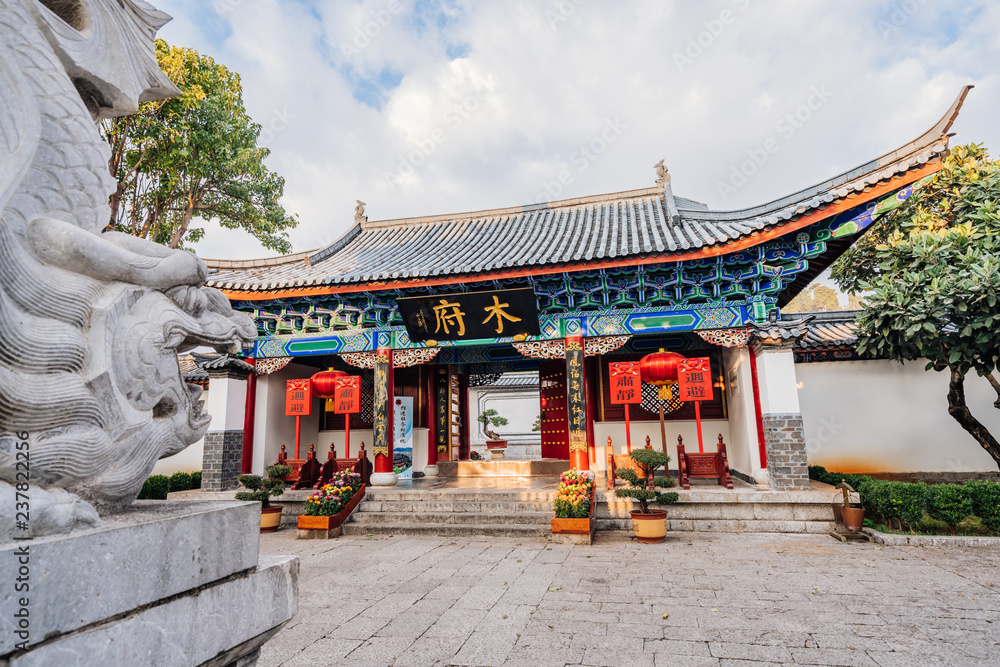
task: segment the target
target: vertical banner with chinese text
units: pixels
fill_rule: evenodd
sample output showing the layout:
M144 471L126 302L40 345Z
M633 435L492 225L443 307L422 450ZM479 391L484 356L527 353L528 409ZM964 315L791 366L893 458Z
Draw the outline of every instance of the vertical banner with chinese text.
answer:
M706 357L688 358L678 362L678 390L681 401L694 401L699 449L699 453L704 451L700 409L700 401L713 399L713 388L710 364L710 359Z
M567 387L567 415L569 435L569 448L572 466L574 457L573 451L582 451L580 469L590 469L587 463L587 456L588 444L587 440L586 405L584 387L584 353L581 336L573 336L566 339L565 348L567 375L566 379Z
M414 401L413 397L399 396L393 399L394 408L393 419L393 460L394 471L403 479L412 478L413 444L413 419Z
M304 379L288 380L286 384L286 416L307 416L311 415L312 403L312 383L310 379Z
M374 367L374 397L373 420L373 441L372 454L374 458L380 455L389 458L388 470L375 472L391 472L391 442L390 423L392 406L390 405L392 364L391 351L379 350L376 356Z
M437 367L436 382L436 444L439 460L447 460L450 452L451 420L450 408L451 406L449 369L447 366Z

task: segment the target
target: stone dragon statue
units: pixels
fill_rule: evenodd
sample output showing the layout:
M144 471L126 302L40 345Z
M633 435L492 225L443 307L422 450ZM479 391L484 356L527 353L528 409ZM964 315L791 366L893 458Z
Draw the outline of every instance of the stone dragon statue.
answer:
M170 18L141 0L0 0L0 377L0 541L7 541L25 528L15 523L15 508L30 507L30 532L35 536L68 531L129 507L158 458L177 453L203 436L212 418L203 411L200 388L184 384L176 354L202 345L231 352L251 344L257 330L248 316L234 312L221 292L205 287L207 267L193 254L104 229L110 217L108 196L115 186L108 171L109 149L98 132L96 120L135 112L140 102L166 98L178 92L157 66L153 48L155 32Z

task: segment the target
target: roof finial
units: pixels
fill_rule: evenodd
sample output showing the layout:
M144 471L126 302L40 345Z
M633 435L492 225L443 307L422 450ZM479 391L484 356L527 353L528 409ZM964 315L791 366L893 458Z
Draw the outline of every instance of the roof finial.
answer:
M657 177L655 184L662 187L670 183L671 178L668 172L668 169L665 165L665 160L661 159L655 166Z
M356 203L354 219L356 223L361 224L367 222L368 218L365 214L365 209L366 203L360 200L356 200Z

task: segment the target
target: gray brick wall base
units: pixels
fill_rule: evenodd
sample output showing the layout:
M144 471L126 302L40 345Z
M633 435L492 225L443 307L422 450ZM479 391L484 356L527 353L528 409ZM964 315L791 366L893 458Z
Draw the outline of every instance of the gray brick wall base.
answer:
M202 482L201 488L206 491L223 491L238 487L237 477L241 474L244 439L242 430L231 430L229 431L211 431L206 434L204 440Z
M779 490L808 490L810 486L802 417L800 413L762 414L766 448L767 464L771 489Z

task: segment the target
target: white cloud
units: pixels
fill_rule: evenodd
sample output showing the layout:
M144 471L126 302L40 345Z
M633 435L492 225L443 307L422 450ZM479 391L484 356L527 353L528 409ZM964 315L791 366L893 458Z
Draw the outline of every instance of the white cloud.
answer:
M654 163L665 157L678 194L724 209L766 202L849 169L913 139L937 121L964 83L977 83L956 126L956 142L981 141L997 150L1000 143L993 112L1000 102L1000 87L994 66L1000 59L1000 7L987 2L949 3L911 0L885 3L722 0L694 3L623 0L611 4L589 0L443 2L400 0L402 10L394 13L388 0L327 3L223 0L234 8L213 19L209 5L195 0L161 0L158 5L176 18L160 32L170 42L194 47L241 73L248 110L265 126L286 108L295 118L270 138L270 165L286 178L285 206L302 220L291 236L297 252L327 244L351 227L355 198L366 200L371 220L530 203L565 169L573 176L559 196L576 196L652 185ZM723 201L717 185L752 151L774 136L781 146L743 187ZM251 239L211 227L198 250L205 256L250 257L268 254ZM775 126L786 114L793 113L820 87L831 95L787 138ZM580 159L580 149L599 138L610 118L628 126L593 159ZM391 90L370 84L380 109L359 102L352 91L382 75L400 82ZM491 78L500 85L456 120L455 110ZM385 177L423 151L421 163L391 188ZM368 27L369 44L345 56L341 43L351 45Z

